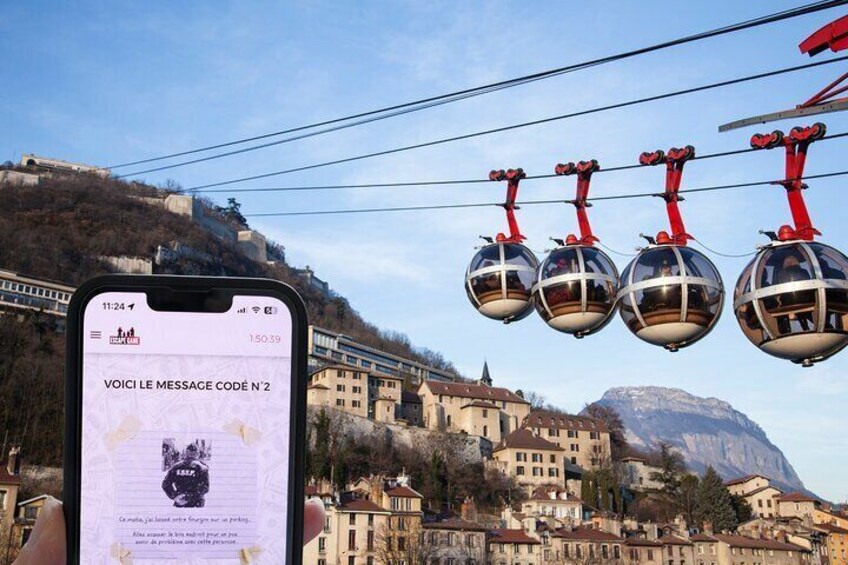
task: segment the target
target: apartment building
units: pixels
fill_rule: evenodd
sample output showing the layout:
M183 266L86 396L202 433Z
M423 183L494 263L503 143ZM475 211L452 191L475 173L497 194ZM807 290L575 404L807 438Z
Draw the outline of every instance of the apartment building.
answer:
M554 444L563 449L567 461L584 469L591 469L608 460L611 455L609 431L602 421L582 416L575 416L544 410L533 410L523 420L521 426L531 431L534 435Z
M626 557L626 563L631 564L660 565L663 561L663 544L657 540L636 537L627 539L624 543L624 550Z
M424 381L417 390L422 402L422 411L424 424L428 429L452 432L461 432L485 438L497 445L503 437L513 432L530 412L530 403L510 390L492 386L487 367L484 366L483 378L475 383L454 383L431 381Z
M534 493L522 504L521 513L526 516L545 521L549 526L555 529L580 524L582 519L583 507L581 499L567 491L557 488L547 488L543 487L535 489Z
M813 519L818 501L815 499L799 492L780 494L777 500L778 508L778 515L781 517L795 517L812 521Z
M406 391L402 391L401 396L401 418L409 425L419 427L423 427L424 423L423 416L422 402L421 398L417 393Z
M622 485L631 490L641 492L661 489L661 484L651 478L653 474L659 472L660 468L649 465L644 459L636 457L626 457L621 459Z
M333 365L322 369L312 374L307 389L307 404L316 406L333 407L355 415L367 418L369 414L369 374L365 371L360 371L344 365Z
M625 539L619 536L593 527L580 526L572 529L563 529L556 532L552 535L552 545L554 563L605 563L616 564L624 562L625 550Z
M696 565L753 565L757 563L766 563L770 565L802 565L810 562L812 552L808 549L798 545L775 539L758 539L739 535L717 534L699 534L691 537L695 547Z
M754 474L728 481L725 485L731 494L743 497L752 507L754 517L773 518L778 516L778 499L783 492L770 484L770 479L762 475Z
M360 343L347 336L315 326L308 326L308 347L310 368L316 370L327 365L344 364L361 371L365 371L375 374L401 377L411 385L416 385L425 380L433 380L451 382L457 379L452 373L403 357L388 353Z
M684 537L666 534L659 538L659 542L663 544L664 563L667 565L689 565L694 563L695 549L693 541Z
M423 524L423 540L427 547L426 553L429 558L429 563L464 565L468 563L472 563L481 565L486 562L487 544L487 528L480 524L457 517Z
M303 562L318 565L374 565L384 562L388 555L403 555L420 543L422 515L421 507L422 495L411 488L409 477L387 478L377 476L360 479L339 495L319 493L320 487L307 488L307 496L319 494L325 505L326 517L324 530L314 539L304 546Z
M501 472L516 479L519 484L528 488L531 493L538 487L552 486L561 490L565 487L564 469L565 465L563 449L525 429L520 429L508 434L492 452L492 464Z
M489 564L494 565L511 565L519 563L523 565L540 565L544 563L541 548L541 541L530 535L522 529L496 529L489 532L488 547Z

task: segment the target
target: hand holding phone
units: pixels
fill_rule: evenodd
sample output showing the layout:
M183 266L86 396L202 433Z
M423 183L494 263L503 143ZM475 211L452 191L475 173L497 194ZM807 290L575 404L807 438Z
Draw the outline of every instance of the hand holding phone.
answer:
M300 564L303 490L302 461L305 421L306 322L304 306L292 289L274 281L220 278L112 276L96 279L80 287L71 302L68 321L68 371L66 399L65 515L67 519L67 559L70 564L132 561L138 565L180 562L221 565L243 563L246 555L257 565Z

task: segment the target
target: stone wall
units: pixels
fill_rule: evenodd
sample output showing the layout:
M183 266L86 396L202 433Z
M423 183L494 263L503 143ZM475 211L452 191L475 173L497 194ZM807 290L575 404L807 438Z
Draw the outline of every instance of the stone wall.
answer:
M130 274L152 274L153 270L153 260L140 257L116 256L100 256L99 259L113 268L114 272Z
M37 186L39 183L39 175L29 173L25 173L11 170L2 170L0 173L0 184L5 184L17 186Z
M401 424L391 424L379 423L364 417L354 415L332 408L326 408L334 420L338 420L344 428L346 436L357 439L370 438L376 434L383 435L394 445L401 445L418 450L430 450L444 444L446 438L453 439L460 447L459 451L462 461L469 464L478 463L491 456L492 444L484 438L462 434L447 434L443 432L436 432L422 428ZM315 406L307 406L307 416L310 420L323 408Z
M255 261L263 263L267 263L267 245L266 238L261 233L251 230L238 231L238 239L237 246L242 253L249 258Z

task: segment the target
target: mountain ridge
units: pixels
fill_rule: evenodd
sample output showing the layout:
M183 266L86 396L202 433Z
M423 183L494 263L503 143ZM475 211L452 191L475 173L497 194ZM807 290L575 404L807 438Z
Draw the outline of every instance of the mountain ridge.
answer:
M627 438L632 446L642 449L652 448L660 441L670 442L682 452L691 469L701 474L711 465L726 481L749 474L761 474L771 479L774 485L783 490L808 492L799 476L781 450L771 442L763 429L755 422L728 402L714 397L699 397L681 389L655 386L639 387L615 387L606 391L597 403L617 410L625 425Z

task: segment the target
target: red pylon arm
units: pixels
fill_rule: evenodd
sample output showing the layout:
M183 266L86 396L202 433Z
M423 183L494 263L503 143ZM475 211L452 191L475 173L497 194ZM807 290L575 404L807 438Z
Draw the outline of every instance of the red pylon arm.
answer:
M640 155L639 163L644 166L654 166L662 163L666 163L666 175L665 192L660 195L666 202L666 208L672 233L670 237L666 232L660 232L657 236L657 243L664 244L671 243L684 246L694 237L687 233L678 204L683 198L679 196L679 190L682 178L683 169L685 162L695 157L695 147L688 145L682 148L670 148L667 154L660 150L652 152L645 152Z
M586 210L591 204L587 202L592 173L601 169L596 159L581 161L576 165L571 162L564 164L558 164L555 168L556 175L568 175L577 174L576 198L569 202L575 206L578 220L578 224L581 236L579 240L573 234L569 234L566 239L566 243L572 244L579 243L587 246L591 246L600 239L593 235Z
M514 210L519 209L515 204L517 197L520 180L524 179L527 176L521 168L505 170L492 170L489 175L490 180L497 181L506 180L508 184L506 202L501 205L505 210L510 234L507 237L504 233L499 233L496 238L498 242L520 243L527 238L521 234L514 212Z
M781 228L779 236L781 240L796 239L812 241L816 235L822 234L814 227L804 200L802 191L807 187L803 182L803 177L808 148L811 143L824 137L826 133L826 126L820 122L808 127L794 127L787 136L781 130L776 130L769 134L755 134L751 139L751 146L755 149L770 149L781 146L785 147L785 179L779 183L786 189L789 205L795 227L794 230L785 227Z

